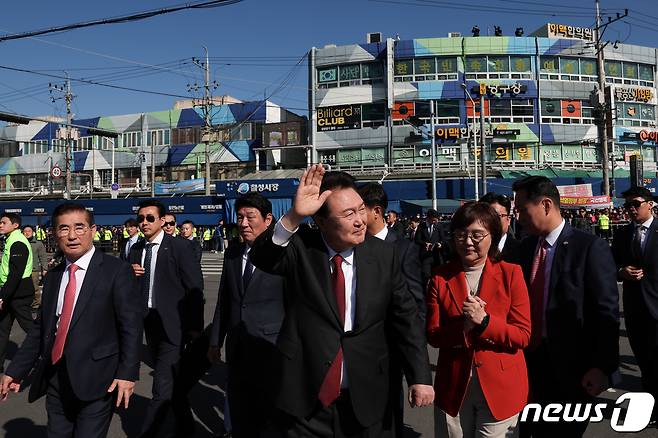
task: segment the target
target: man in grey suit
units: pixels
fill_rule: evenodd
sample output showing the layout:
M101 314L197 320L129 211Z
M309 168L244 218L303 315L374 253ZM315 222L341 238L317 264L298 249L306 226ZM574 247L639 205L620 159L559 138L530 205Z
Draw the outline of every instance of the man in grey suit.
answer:
M273 417L273 396L276 390L277 374L274 365L277 356L276 343L285 313L284 304L284 277L266 273L254 267L249 255L253 241L272 224L272 204L259 193L249 193L236 200L237 222L243 242L238 245L232 245L226 250L217 303L210 338L209 358L215 363L219 362L220 350L226 338L226 358L228 365L228 396L233 437L261 437Z

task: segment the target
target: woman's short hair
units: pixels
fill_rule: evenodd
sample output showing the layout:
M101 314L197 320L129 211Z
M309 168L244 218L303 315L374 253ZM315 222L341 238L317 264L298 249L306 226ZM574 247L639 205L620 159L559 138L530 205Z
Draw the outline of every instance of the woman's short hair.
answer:
M464 229L476 222L480 222L487 230L491 237L491 246L488 252L488 257L497 262L501 256L498 245L502 237L502 225L498 214L489 204L481 202L467 202L456 211L453 216L450 225L450 230L453 235L456 230Z

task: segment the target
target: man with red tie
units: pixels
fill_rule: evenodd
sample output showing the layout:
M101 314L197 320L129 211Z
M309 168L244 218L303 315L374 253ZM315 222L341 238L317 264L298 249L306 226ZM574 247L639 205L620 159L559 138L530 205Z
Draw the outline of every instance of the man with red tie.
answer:
M562 217L560 211L560 195L554 183L546 177L534 176L514 182L513 187L520 223L530 236L522 242L521 253L522 265L530 297L531 315L531 334L530 343L525 352L530 386L530 401L544 406L550 403L587 403L609 386L609 378L617 369L619 358L619 312L615 265L609 245L603 240L591 234L572 228ZM521 435L537 437L582 437L588 422L561 422L521 423Z
M430 405L434 398L423 324L418 316L418 308L407 288L394 247L372 236L366 237L366 207L355 189L354 178L343 172L326 173L320 164L308 169L301 178L293 206L278 222L255 240L250 253L253 264L264 271L286 277L288 305L277 343L280 354L280 389L275 403L282 412L281 431L284 437L387 437L394 433L385 424L390 387L389 372L392 348L399 351L409 388L409 400L413 407ZM299 226L305 216L312 216L320 231L302 230Z
M122 405L127 408L138 376L142 335L141 303L136 282L129 265L116 258L95 250L92 239L96 230L92 213L79 204L63 203L54 210L52 221L59 248L64 252L65 262L51 270L45 280L42 306L31 330L2 378L1 395L4 400L10 391L18 392L22 381L36 364L36 369L29 395L30 403L46 394L46 408L48 412L48 438L101 438L107 435L114 407Z

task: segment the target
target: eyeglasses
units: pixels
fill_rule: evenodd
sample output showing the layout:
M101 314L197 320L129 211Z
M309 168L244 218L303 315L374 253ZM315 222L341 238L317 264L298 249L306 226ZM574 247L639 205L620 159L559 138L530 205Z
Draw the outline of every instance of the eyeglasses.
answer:
M176 225L176 221L165 221L164 224L164 226L174 226Z
M500 218L501 219L510 218L513 216L510 214L498 214Z
M625 210L631 210L629 209L634 208L637 210L643 203L650 202L650 201L645 200L639 201L641 200L630 200L632 201L627 201L624 205Z
M154 215L150 214L146 215L138 215L137 218L137 222L140 223L141 223L145 220L149 222L149 223L153 223L156 221L156 217Z
M490 233L480 233L482 232L469 233L462 231L458 231L453 233L454 239L461 243L465 243L469 237L473 243L477 245L483 241Z
M82 225L81 225L77 225L73 227L74 233L78 236L84 235L88 228L90 227ZM68 236L70 233L70 227L68 226L63 226L65 225L61 226L57 229L57 234L60 236Z

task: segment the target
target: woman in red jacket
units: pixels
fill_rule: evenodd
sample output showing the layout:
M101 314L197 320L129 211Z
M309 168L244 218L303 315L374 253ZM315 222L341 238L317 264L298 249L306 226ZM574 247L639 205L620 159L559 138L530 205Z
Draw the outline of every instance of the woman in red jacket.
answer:
M429 344L440 349L435 382L435 428L437 437L471 437L475 436L508 437L517 435L518 414L527 403L528 383L523 348L528 345L530 334L530 311L528 294L521 268L517 265L499 261L498 243L502 234L500 217L488 204L471 202L464 205L453 216L451 226L457 257L451 262L436 268L428 286L427 332Z

